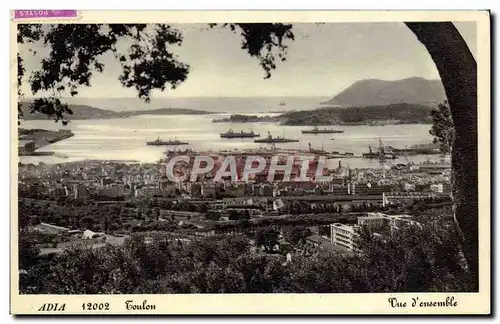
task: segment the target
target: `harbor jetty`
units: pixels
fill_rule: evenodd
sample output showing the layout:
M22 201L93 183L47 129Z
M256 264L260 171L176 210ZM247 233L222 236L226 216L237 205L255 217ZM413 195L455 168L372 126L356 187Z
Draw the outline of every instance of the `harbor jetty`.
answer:
M75 135L69 130L60 130L56 131L40 129L22 129L22 128L18 130L18 156L43 155L52 155L51 152L45 152L40 154L40 152L34 152L43 147L66 139Z

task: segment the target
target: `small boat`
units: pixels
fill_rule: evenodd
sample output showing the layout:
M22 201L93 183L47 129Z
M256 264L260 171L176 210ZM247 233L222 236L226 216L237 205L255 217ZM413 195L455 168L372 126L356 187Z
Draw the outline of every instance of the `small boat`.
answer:
M239 132L235 132L231 129L229 129L228 132L224 133L220 133L220 137L223 138L251 138L258 137L261 135L259 134L255 134L253 131L253 129L251 132L247 133L243 131Z
M280 102L279 104L280 106L284 106L287 104L283 102Z
M290 139L283 137L285 136L280 136L273 138L269 131L268 134L268 136L266 138L254 140L255 143L282 143L299 142L299 140L294 139Z
M341 130L336 130L324 128L325 129L320 129L316 126L311 130L302 130L302 134L327 134L338 133L342 133L345 131Z
M165 141L161 140L158 136L158 139L154 141L149 141L148 140L147 145L159 146L168 145L187 145L190 143L186 142L183 142L176 139L174 140L169 140Z

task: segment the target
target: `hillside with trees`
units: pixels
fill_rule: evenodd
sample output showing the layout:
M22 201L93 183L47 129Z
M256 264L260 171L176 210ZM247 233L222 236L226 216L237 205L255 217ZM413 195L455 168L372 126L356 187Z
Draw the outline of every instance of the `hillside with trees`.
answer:
M150 110L133 111L121 112L117 112L105 109L97 108L85 105L68 105L68 109L71 111L70 115L72 120L96 119L124 118L142 115L178 115L209 114L210 112L199 110L176 108L169 108ZM42 120L48 119L52 118L46 114L43 109L40 111L33 111L30 107L30 103L23 103L21 107L22 119L27 120Z
M309 111L296 111L283 114L279 118L284 125L332 125L336 124L341 125L347 125L370 124L381 122L397 124L422 123L432 123L431 113L432 108L426 106L402 103L404 104L343 108L331 107L320 108Z

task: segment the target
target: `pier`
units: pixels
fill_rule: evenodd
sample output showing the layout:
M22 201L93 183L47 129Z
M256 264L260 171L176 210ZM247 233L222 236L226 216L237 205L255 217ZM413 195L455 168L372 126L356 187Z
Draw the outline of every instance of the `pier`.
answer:
M55 131L40 129L19 129L18 134L19 138L18 145L18 152L19 156L36 156L55 155L51 152L34 152L42 147L64 140L75 135L69 130L63 130Z

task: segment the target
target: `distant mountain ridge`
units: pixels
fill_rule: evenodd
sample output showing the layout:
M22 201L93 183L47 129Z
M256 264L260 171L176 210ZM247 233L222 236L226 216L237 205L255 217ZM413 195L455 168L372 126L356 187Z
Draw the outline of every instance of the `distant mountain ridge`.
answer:
M210 112L198 110L179 108L168 108L149 110L118 112L85 105L70 104L69 107L72 110L73 114L67 117L72 120L93 119L125 118L142 115L193 115L210 114ZM49 118L45 115L39 112L33 113L29 111L29 103L23 103L21 108L23 113L22 119L27 120L42 120Z
M431 106L435 106L436 104L446 100L446 95L441 80L429 80L417 77L413 77L405 79L393 81L374 79L369 79L358 81L339 93L331 99L321 103L326 105L353 106L365 106L403 104L401 103Z

